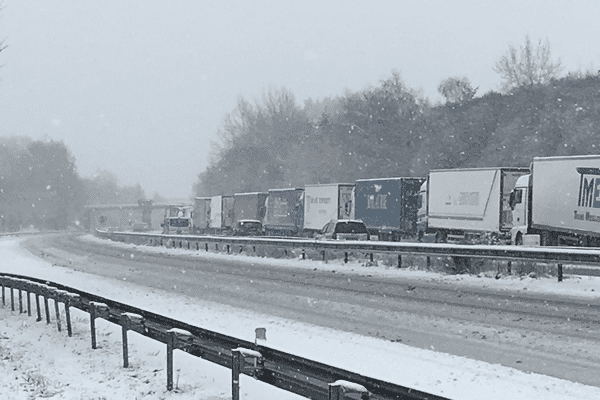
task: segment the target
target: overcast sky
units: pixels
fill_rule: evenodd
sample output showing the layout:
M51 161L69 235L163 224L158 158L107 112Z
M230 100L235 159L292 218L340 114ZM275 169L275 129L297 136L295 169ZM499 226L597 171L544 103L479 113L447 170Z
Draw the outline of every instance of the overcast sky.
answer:
M76 159L80 176L89 177L100 168L114 172L122 184L140 183L150 197L155 191L169 198L189 197L198 174L208 165L210 146L225 115L233 109L239 96L257 100L268 87L291 89L300 104L307 98L330 97L376 85L396 68L410 88L419 90L433 102L441 100L436 89L441 80L451 76L467 76L480 94L499 89L500 79L492 68L510 44L521 46L527 33L533 41L549 39L554 58L561 58L566 71L600 69L600 1L504 0L422 1L295 1L105 0L4 0L4 8L0 13L0 36L8 46L0 55L0 136L20 135L64 141Z

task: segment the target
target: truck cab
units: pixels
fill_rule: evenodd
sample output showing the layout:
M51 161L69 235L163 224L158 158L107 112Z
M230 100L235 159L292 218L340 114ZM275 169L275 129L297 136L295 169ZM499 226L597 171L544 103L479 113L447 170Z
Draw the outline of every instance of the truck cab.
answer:
M517 179L514 190L510 194L509 204L512 211L512 216L513 226L510 232L511 234L511 244L516 245L522 245L524 236L528 233L528 207L529 183L530 175L523 175Z
M418 206L417 217L417 237L419 242L423 241L425 237L425 234L427 231L428 220L427 215L427 185L428 181L426 180L421 186L419 190L417 208Z
M164 221L162 225L164 234L175 233L191 233L193 227L192 220L192 207L183 205L168 205L165 209L165 214Z

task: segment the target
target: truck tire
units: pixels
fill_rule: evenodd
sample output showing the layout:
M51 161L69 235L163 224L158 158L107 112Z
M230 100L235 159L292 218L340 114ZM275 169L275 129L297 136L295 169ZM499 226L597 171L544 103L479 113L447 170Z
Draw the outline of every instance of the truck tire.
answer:
M437 243L446 243L447 241L447 232L446 232L442 230L436 232L435 241Z

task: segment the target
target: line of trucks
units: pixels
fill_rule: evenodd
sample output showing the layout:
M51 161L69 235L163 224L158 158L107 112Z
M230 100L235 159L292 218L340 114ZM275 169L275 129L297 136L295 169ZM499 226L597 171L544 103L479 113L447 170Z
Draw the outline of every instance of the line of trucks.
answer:
M600 155L535 157L529 168L503 167L431 170L426 178L404 177L358 180L354 183L346 183L307 185L303 188L271 189L267 192L237 193L231 196L196 197L194 206L187 209L188 227L185 233L214 234L234 234L245 221L260 222L264 235L314 237L330 220L362 220L367 228L372 239L392 241L407 240L496 244L520 244L564 246L589 246L600 247ZM165 215L165 226L169 224Z

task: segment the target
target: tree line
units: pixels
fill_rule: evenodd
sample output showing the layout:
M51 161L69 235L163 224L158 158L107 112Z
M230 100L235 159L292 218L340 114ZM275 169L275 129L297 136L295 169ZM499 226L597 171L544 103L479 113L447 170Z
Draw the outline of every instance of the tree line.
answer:
M37 141L24 137L0 138L0 232L15 231L31 227L37 229L65 229L76 221L81 219L83 208L86 204L113 204L134 203L147 197L139 184L134 186L121 186L113 173L101 171L91 178L81 178L77 172L74 158L63 142L54 141Z
M502 80L502 91L476 96L477 90L466 77L450 77L441 82L437 90L446 100L444 104L433 105L403 83L400 73L396 71L373 87L321 100L307 99L301 107L291 92L285 88L267 90L261 99L253 102L240 98L234 110L228 114L218 132L219 142L215 143L209 167L199 174L194 186L194 196L208 196L240 192L265 191L270 188L302 187L306 184L344 182L352 182L358 179L400 176L425 176L430 169L445 168L498 166L528 166L534 156L569 155L598 153L598 128L600 124L600 78L596 72L579 72L560 77L561 61L552 59L548 41L535 43L527 36L522 47L509 46L505 55L499 59L494 68Z

